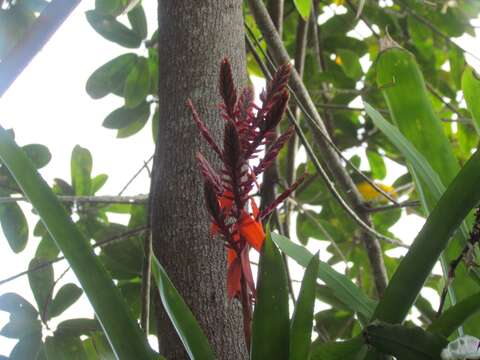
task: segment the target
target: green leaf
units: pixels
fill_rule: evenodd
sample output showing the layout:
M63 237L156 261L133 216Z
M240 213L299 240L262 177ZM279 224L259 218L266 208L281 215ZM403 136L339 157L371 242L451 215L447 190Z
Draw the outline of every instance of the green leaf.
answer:
M52 298L52 293L54 282L54 278L53 267L50 265L34 271L30 271L28 274L29 283L38 307L40 313L43 318L45 310L50 303ZM44 264L46 260L41 258L33 258L29 264L29 270L35 268L36 268L40 265Z
M316 281L319 269L319 257L317 253L310 261L306 269L299 294L297 300L291 323L290 334L290 345L289 350L290 354L289 359L291 360L296 359L300 360L308 358L310 350L314 308L316 289Z
M367 158L369 163L372 174L375 179L383 180L386 176L387 175L387 171L385 163L383 158L378 152L370 150L367 150L366 153Z
M337 272L327 264L321 261L319 263L318 278L323 281L332 289L336 297L346 305L351 310L360 314L366 318L370 318L373 313L375 302L367 297L349 278L344 275ZM272 239L282 251L302 266L306 267L313 255L305 248L292 242L288 238L275 233L271 234Z
M447 189L431 213L422 229L414 241L407 254L400 263L375 311L374 318L390 323L400 323L408 313L423 285L440 255L447 245L449 240L473 207L477 206L480 200L480 189L477 184L480 179L480 152L477 151L470 159Z
M108 15L117 16L123 12L125 5L125 1L121 0L95 0L95 11L103 15Z
M480 97L480 79L479 77L472 68L468 67L464 72L462 79L462 88L467 106L473 118L473 124L478 134L480 135L480 104L478 100Z
M157 142L159 125L159 109L158 104L155 108L155 110L154 114L152 118L152 135L154 143L156 143Z
M39 144L30 144L22 147L25 152L37 169L43 168L45 166L50 162L51 158L51 154L49 150L46 146Z
M131 109L125 107L121 107L115 110L106 117L102 125L107 128L112 129L118 129L127 128L131 125L138 121L144 121L148 120L149 115L150 111L150 105L146 102L144 102L135 108Z
M37 318L38 313L36 309L29 302L19 295L15 293L6 293L0 296L0 310L8 312L11 314L18 314L25 318L30 318L34 319Z
M297 10L305 22L306 21L307 21L310 15L312 5L312 1L310 0L294 0L294 3Z
M144 57L139 57L135 65L130 72L126 79L124 89L125 107L130 109L135 108L145 101L145 99L150 89L150 79L149 66L148 59Z
M133 9L129 11L127 15L132 29L141 39L145 39L148 34L147 22L145 14L143 7L141 3L140 3L133 8Z
M272 240L272 234L267 230L267 234L260 257L258 272L256 305L253 316L252 329L251 360L269 359L288 359L289 353L289 313L287 277L282 257L274 242Z
M141 113L137 116L137 117L135 121L129 124L128 126L118 129L117 134L117 138L125 138L133 135L143 129L143 128L146 124L149 118L150 112L150 107L148 104L148 107L141 111L145 111ZM140 107L142 106L141 104Z
M12 174L25 195L36 210L51 235L69 263L86 294L118 358L133 359L140 358L150 359L152 355L145 338L136 323L130 315L124 302L118 290L96 257L89 242L75 226L62 205L50 188L40 176L24 153L3 128L0 127L0 158ZM30 358L35 352L27 352L28 356L23 358Z
M59 360L65 360L69 359L76 360L88 360L88 357L82 342L78 337L65 336L56 334L55 337L48 336L45 342L45 346L47 357L48 359Z
M31 334L24 337L17 343L11 352L9 358L11 360L17 360L36 359L38 354L40 353L41 349L42 342L41 341L42 335L39 331L38 333Z
M128 48L137 48L141 45L142 39L139 35L118 21L112 15L102 15L94 10L86 11L87 20L94 29L102 36L106 39Z
M82 318L77 318L73 319L66 320L58 324L58 325L55 331L55 335L57 334L61 335L70 336L79 336L83 335L90 336L94 332L102 330L98 321L94 319Z
M462 300L448 309L439 317L433 320L427 329L429 332L433 332L448 337L470 317L480 310L480 293L477 293Z
M323 343L319 342L315 342L312 344L310 360L358 360L362 359L366 352L366 347L362 336L358 336L347 341L329 342Z
M125 80L133 68L137 60L138 56L132 53L128 53L119 56L109 61L93 72L88 79L86 85L86 90L89 96L90 96L94 99L98 99L103 97L110 93L115 93L119 91L123 91Z
M356 53L350 50L344 49L337 49L337 55L340 60L340 65L344 72L349 78L357 80L360 79L363 74L362 68L360 64L359 57Z
M72 185L77 196L86 196L91 194L91 181L92 161L92 157L90 151L76 144L72 152L71 161L71 171Z
M91 191L92 195L96 194L96 192L100 190L106 182L108 179L108 175L106 174L100 174L91 179Z
M397 360L439 360L442 349L449 343L446 339L438 335L429 333L418 327L408 327L401 325L393 325L376 322L367 327L364 333L367 343L371 345L383 353L395 356Z
M28 318L24 318L21 316L11 316L9 321L0 331L0 335L6 337L16 339L20 339L28 335L37 333L41 333L42 327L41 323L38 319Z
M63 313L66 309L75 303L80 297L83 293L82 289L72 283L69 283L62 286L48 307L47 316L48 319L58 316Z
M152 257L152 271L160 296L162 303L188 354L191 359L200 360L205 360L214 359L215 356L202 330L198 324L192 313L174 286L163 268L156 258Z
M0 205L0 219L3 232L8 243L13 252L18 253L25 249L28 239L28 224L25 216L22 210L17 203L5 203Z

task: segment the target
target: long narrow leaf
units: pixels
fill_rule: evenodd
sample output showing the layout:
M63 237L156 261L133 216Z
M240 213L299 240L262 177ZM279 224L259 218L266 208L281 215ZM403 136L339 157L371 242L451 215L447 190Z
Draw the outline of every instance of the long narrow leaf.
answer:
M451 237L463 220L469 213L471 209L478 205L480 198L480 188L478 184L480 180L480 152L477 151L468 161L440 199L428 218L424 226L414 241L409 251L398 267L375 311L374 318L391 323L398 323L403 321L435 264Z
M445 338L439 335L427 332L418 327L408 327L401 325L394 325L376 322L364 329L364 336L367 342L383 353L395 356L397 360L439 360L442 349L446 347L448 342Z
M312 344L310 360L354 360L363 359L367 351L367 347L362 336L358 336L346 341L328 342L324 343L316 342Z
M314 307L316 290L316 281L319 269L319 257L317 253L310 261L306 269L292 319L290 334L290 353L289 360L299 360L308 359L310 349Z
M469 318L480 310L480 293L477 293L457 303L446 311L438 318L433 321L426 330L440 334L446 337L450 336L451 334Z
M152 258L152 272L157 285L162 303L183 344L191 359L204 360L215 359L214 354L203 332L191 311L186 304L170 280L164 269L155 257Z
M281 255L271 238L269 230L261 254L258 272L257 291L257 300L254 311L252 327L252 335L251 360L277 359L276 360L288 359L289 353L289 315L287 278L286 273Z
M126 305L114 283L96 257L91 246L70 219L65 210L44 180L40 176L29 159L4 129L0 126L0 156L3 162L7 166L25 195L36 209L44 224L69 263L83 288L118 358L125 359L151 359L151 353L146 341L130 314Z
M337 298L341 301L353 311L368 319L373 315L373 311L375 306L375 302L369 298L346 276L337 272L325 262L319 261L319 265L318 278L333 290ZM313 256L305 247L295 244L285 237L275 233L271 234L272 239L282 251L302 266L306 267Z

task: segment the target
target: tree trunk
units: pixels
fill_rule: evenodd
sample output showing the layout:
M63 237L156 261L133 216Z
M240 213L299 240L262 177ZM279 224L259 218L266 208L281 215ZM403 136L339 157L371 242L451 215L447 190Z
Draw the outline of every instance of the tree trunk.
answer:
M195 158L196 152L200 150L215 164L214 156L208 149L196 126L186 105L187 99L191 99L207 126L219 141L223 128L223 120L219 117L218 106L220 100L218 89L219 65L223 57L229 57L239 88L245 83L245 50L242 9L242 2L238 0L199 0L195 1L179 0L159 0L159 108L160 124L153 168L152 205L151 219L154 252L199 322L213 347L218 359L247 359L247 354L244 341L240 307L237 301L229 304L226 299L226 255L222 242L209 235L209 217L205 209L202 183ZM170 359L188 359L181 343L164 311L158 311L157 320L161 354Z

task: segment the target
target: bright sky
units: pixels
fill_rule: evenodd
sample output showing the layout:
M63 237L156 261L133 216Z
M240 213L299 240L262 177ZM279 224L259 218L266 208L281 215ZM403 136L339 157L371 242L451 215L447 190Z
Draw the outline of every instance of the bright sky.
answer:
M4 128L15 128L16 140L19 144L40 143L46 145L53 155L51 162L40 172L50 184L55 176L70 181L70 157L73 147L77 144L90 150L93 156L93 174L107 173L110 178L99 194L115 195L153 152L153 145L150 126L146 126L141 132L128 139L115 139L115 131L103 128L101 124L105 116L116 107L121 106L121 99L112 95L101 100L91 100L84 90L87 77L103 63L125 52L124 48L105 40L95 33L85 19L84 12L94 6L92 0L82 2L61 28L14 84L0 101L0 122ZM28 246L20 255L13 254L0 231L0 280L26 269L38 243L38 238L30 237ZM393 229L405 242L410 242L421 227L422 221L415 217L404 217ZM17 292L35 305L26 276L1 286L0 293ZM86 300L84 296L76 305L64 314L61 318L90 317L92 313ZM144 172L129 188L125 195L144 194L148 192L148 175ZM7 356L17 341L0 336L0 353ZM475 51L480 57L480 48L476 39L462 39L462 44ZM391 183L402 169L390 162L387 183ZM147 13L151 31L156 21L156 11L152 6ZM325 242L309 241L309 247L312 252L327 246ZM54 266L57 277L68 267L64 261ZM70 270L56 288L67 282L76 281ZM8 320L7 313L0 312L0 329ZM292 274L301 276L300 268L292 263ZM31 213L31 205L21 203L26 215ZM35 217L30 216L30 231L32 231ZM55 330L56 322L52 320L51 327Z

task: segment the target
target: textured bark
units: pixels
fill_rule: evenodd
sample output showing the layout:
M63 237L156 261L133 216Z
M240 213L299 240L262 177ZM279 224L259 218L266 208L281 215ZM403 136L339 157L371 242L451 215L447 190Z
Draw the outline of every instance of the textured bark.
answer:
M191 99L207 126L218 140L223 129L223 121L219 118L218 107L219 102L218 89L219 64L222 57L228 56L239 86L245 82L245 51L242 10L242 2L238 0L198 0L193 2L185 0L159 0L159 98L160 120L158 139L153 168L152 211L151 215L154 252L166 269L173 282L198 320L213 347L218 359L247 359L247 354L244 342L240 308L238 303L229 304L226 299L226 260L224 247L220 241L212 239L209 233L209 223L203 197L202 183L195 159L196 152L200 150L215 164L214 158L201 137L185 104L187 99ZM157 320L161 353L169 359L187 359L187 355L164 311L159 311Z

